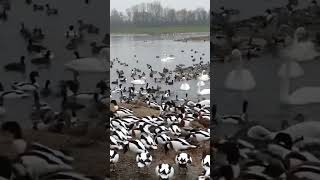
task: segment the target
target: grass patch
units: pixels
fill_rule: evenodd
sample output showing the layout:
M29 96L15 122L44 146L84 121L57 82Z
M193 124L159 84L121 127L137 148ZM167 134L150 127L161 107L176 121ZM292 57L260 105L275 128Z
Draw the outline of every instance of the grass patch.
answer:
M128 27L111 27L111 33L118 33L122 34L126 33L131 34L153 34L172 33L181 33L200 32L210 32L210 26L208 25L198 25L200 26L195 25L192 25L188 26L179 26L151 27L136 27L132 26Z

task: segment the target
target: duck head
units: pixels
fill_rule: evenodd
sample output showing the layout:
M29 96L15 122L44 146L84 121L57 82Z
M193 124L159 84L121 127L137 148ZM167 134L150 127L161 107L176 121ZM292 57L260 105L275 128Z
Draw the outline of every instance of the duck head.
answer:
M273 140L275 144L277 144L289 150L291 150L294 142L293 141L292 137L287 133L279 132L281 133L277 133L277 134L274 138Z
M167 142L169 143L164 144L165 154L169 154L168 153L172 145L171 142Z

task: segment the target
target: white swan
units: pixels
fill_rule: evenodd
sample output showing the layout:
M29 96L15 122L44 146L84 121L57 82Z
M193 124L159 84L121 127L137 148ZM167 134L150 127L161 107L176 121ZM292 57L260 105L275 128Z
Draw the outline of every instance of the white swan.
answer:
M289 78L295 78L300 77L304 75L304 71L302 67L297 62L292 60L293 61L288 62L289 64L288 66L286 63L282 64L278 72L278 76L281 77L285 77L287 72L287 68L289 68Z
M208 74L204 74L205 70L203 70L201 74L198 78L198 80L203 81L208 81L210 78Z
M100 59L92 57L88 58L84 58L73 60L65 64L65 65L67 68L81 72L96 72L100 73L107 72L107 61L104 59Z
M299 41L300 38L305 38L307 32L306 31L304 27L298 27L295 32L294 37L293 44L284 50L283 51L284 55L290 59L297 61L307 61L312 60L319 56L320 54L320 53L317 52L314 46L313 42L309 41Z
M202 89L202 91L200 87L201 87L199 83L197 83L197 88L198 86L197 93L197 94L201 96L206 95L210 95L210 88L206 89Z
M136 79L138 80L133 80L129 83L136 85L144 85L146 83L144 79Z
M162 62L167 62L171 60L175 59L175 57L172 57L168 56L165 54L166 57L162 58L161 61Z
M232 71L228 74L226 79L225 82L225 86L227 89L244 91L253 89L256 85L255 79L249 70L243 68L242 55L242 54L239 49L234 49L232 52L232 56L240 61L239 62L238 68Z
M289 80L290 68L287 67L290 66L289 62L286 63L287 69L286 67L287 72L286 72L284 77L281 77L280 92L280 101L285 104L296 105L302 105L314 103L320 103L320 87L315 86L315 87L309 86L311 87L301 87L297 89L290 94L289 92L290 86L290 78Z
M204 81L199 81L198 80L197 85L201 86L205 86L205 85Z
M180 87L180 90L186 91L190 90L190 85L186 82L186 78L184 76L182 79L183 82Z

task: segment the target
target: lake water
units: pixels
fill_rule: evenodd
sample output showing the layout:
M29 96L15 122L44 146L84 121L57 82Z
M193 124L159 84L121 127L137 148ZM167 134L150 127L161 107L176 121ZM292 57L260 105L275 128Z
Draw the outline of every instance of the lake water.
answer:
M126 62L128 66L122 66L118 63L114 63L113 67L110 71L111 76L110 81L115 81L117 78L116 70L123 70L128 80L122 85L127 87L132 86L130 83L133 79L130 77L131 73L131 69L136 68L141 69L141 71L146 73L147 78L146 82L149 83L149 87L160 85L164 91L170 89L171 93L178 94L179 98L184 98L186 93L179 89L182 82L174 82L174 85L167 85L164 83L154 83L154 78L149 78L149 71L147 67L147 63L151 65L154 71L162 72L163 68L166 68L170 70L175 70L176 65L183 64L187 67L200 62L200 57L202 57L203 64L208 63L210 58L210 46L209 41L190 41L186 42L174 41L172 40L178 37L181 38L192 36L200 36L209 35L209 33L197 33L195 34L186 34L166 35L150 36L152 35L112 35L110 40L111 44L110 56L112 61L113 59L117 58L122 62ZM189 99L194 100L198 100L196 83L199 81L195 80L190 80L188 82L191 88L188 92ZM162 63L160 59L164 57L164 54L172 55L176 58ZM210 83L208 80L203 88L210 88ZM111 89L115 89L118 85L111 84ZM191 60L195 58L195 63ZM172 99L176 96L172 94ZM199 52L195 54L194 51L198 51ZM205 99L210 97L201 97ZM160 56L160 58L156 58L156 56ZM156 75L153 77L157 77L160 75ZM113 96L117 96L116 94L112 94ZM173 79L174 73L171 76ZM191 56L195 56L192 59ZM195 50L191 51L191 49ZM184 52L180 51L184 50Z
M79 46L79 52L81 57L91 56L91 49L89 45L92 41L96 41L100 44L105 34L109 29L107 25L109 10L108 1L90 1L89 5L85 4L84 1L73 0L63 1L35 1L41 5L49 3L52 8L58 8L58 15L47 16L45 12L41 11L33 12L32 6L25 5L24 1L16 0L11 0L11 11L8 11L8 22L1 22L0 35L0 47L1 51L0 56L0 80L6 90L9 89L11 84L16 81L18 82L26 80L30 71L37 70L40 74L38 82L42 88L46 79L52 80L51 88L55 91L57 90L57 83L61 80L66 79L72 79L72 73L64 68L64 63L74 59L73 51L70 51L65 48L67 41L64 35L69 25L74 25L77 29L77 20L82 19L84 22L93 24L100 29L100 35L91 35L85 34L85 42ZM42 44L50 49L55 54L50 67L44 67L32 65L29 60L33 57L26 51L27 42L22 37L19 32L21 22L24 22L26 27L32 30L35 27L41 27L45 35L45 39ZM8 100L4 102L7 110L7 115L1 120L15 120L19 121L24 125L30 125L30 112L32 103L32 97L27 99L20 99ZM107 78L107 74L80 74L79 78L81 91L89 91L94 90L96 84L99 80ZM17 62L22 55L26 56L26 75L14 72L5 72L2 66L11 62ZM61 99L53 96L42 100L52 105L51 106L59 112Z

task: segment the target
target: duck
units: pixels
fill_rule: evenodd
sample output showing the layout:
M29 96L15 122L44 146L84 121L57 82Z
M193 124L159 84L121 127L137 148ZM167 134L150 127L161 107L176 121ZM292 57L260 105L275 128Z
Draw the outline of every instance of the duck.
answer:
M146 135L144 132L142 135L141 133L140 140L143 144L144 144L147 149L151 149L155 150L157 149L157 145L153 139L150 135Z
M122 117L131 116L133 115L133 111L129 109L121 107L119 109L119 107L116 101L115 100L111 100L111 104L113 107L113 111L118 117Z
M33 91L38 89L39 87L39 85L36 80L36 77L39 77L39 75L38 71L32 71L32 73L31 71L29 75L30 81L31 82L15 82L13 83L12 87L14 90L29 91Z
M31 59L31 63L34 64L49 64L51 63L51 59L54 57L51 51L49 50L47 50L44 55L40 54L40 57L38 57Z
M155 137L155 141L158 145L161 144L159 145L164 145L168 143L168 142L172 140L171 137L165 134L160 134Z
M58 14L58 10L53 8L51 8L49 4L47 4L45 5L46 9L46 12L48 16L53 15L57 15Z
M177 124L171 124L169 128L170 133L174 136L180 136L182 131L181 130Z
M187 166L191 165L192 163L192 158L189 154L185 153L181 153L177 155L176 154L175 161L178 166L180 171L181 171L182 168L185 169L185 175L187 172Z
M152 161L152 155L148 152L143 152L136 155L136 162L138 167L141 168L147 167L150 166L150 165Z
M136 154L140 153L147 152L146 148L140 140L136 139L137 140L129 141L129 143L125 144L123 148L124 149L124 153L125 153L129 150Z
M192 145L185 140L180 138L175 138L177 139L173 139L166 144L165 144L164 148L165 146L165 152L168 153L169 149L172 149L176 151L177 152L182 150L193 149L198 147L194 145Z
M33 143L28 143L24 140L21 127L16 121L7 121L2 123L1 127L2 131L7 132L13 137L12 146L13 153L15 153L22 164L29 170L30 174L34 175L36 179L43 175L50 173L56 172L57 171L70 170L74 169L69 165L74 159L72 157L61 151L52 149L46 146L35 142ZM50 161L47 160L50 159Z
M118 143L115 137L111 136L110 137L110 149L116 149L120 150L123 149L123 148L120 143Z
M157 165L155 169L155 172L157 176L158 176L160 180L170 180L174 175L174 169L171 165L163 163L158 165Z
M25 56L21 56L20 58L20 62L16 62L10 63L4 66L4 69L7 71L15 71L24 73L26 69L25 60Z
M50 96L52 92L49 86L50 86L51 82L50 80L46 80L45 85L45 87L40 90L40 93L42 97L46 97Z
M65 34L66 38L68 38L75 39L79 37L78 31L77 33L74 29L74 26L72 25L71 24L68 28L67 32Z
M197 131L192 132L185 137L186 140L190 138L194 138L197 142L201 142L210 140L210 133L206 131L201 130L197 130Z
M294 179L304 179L317 180L320 176L320 174L318 170L320 166L320 163L316 162L305 162L305 163L298 165L298 166L291 169L281 175L281 179L287 180Z
M202 167L205 171L210 170L210 161L211 163L210 159L210 155L205 155L202 157L201 164Z
M160 110L161 108L161 106L155 102L151 102L148 97L147 99L146 97L145 101L148 107L155 109L156 109Z
M247 100L244 100L242 106L242 112L239 116L239 114L229 115L221 115L223 116L216 115L215 117L216 123L234 124L240 124L244 123L248 121L247 111L248 107L248 103L249 104ZM215 104L212 108L214 112L214 115L216 112L216 106Z
M100 53L101 50L107 47L106 45L102 45L98 46L97 43L98 42L92 42L91 44L90 42L91 50L92 54L96 54Z
M47 48L43 46L34 44L31 39L29 39L27 48L28 52L33 52L40 53L45 50L47 50Z
M14 90L4 91L4 89L2 83L0 83L0 97L6 99L21 98L25 98L30 96L31 95L26 93L26 92L19 90Z
M111 168L110 168L112 173L112 171L115 171L115 164L118 163L119 159L119 154L114 150L110 149L110 162Z
M101 179L101 177L95 176L91 176L87 175L77 172L74 170L71 170L67 171L58 171L54 173L49 174L42 177L40 178L48 180L54 180L58 179L63 180L71 180L69 179L78 180L94 180Z
M33 4L33 11L43 11L44 10L44 6L42 5L37 4Z

